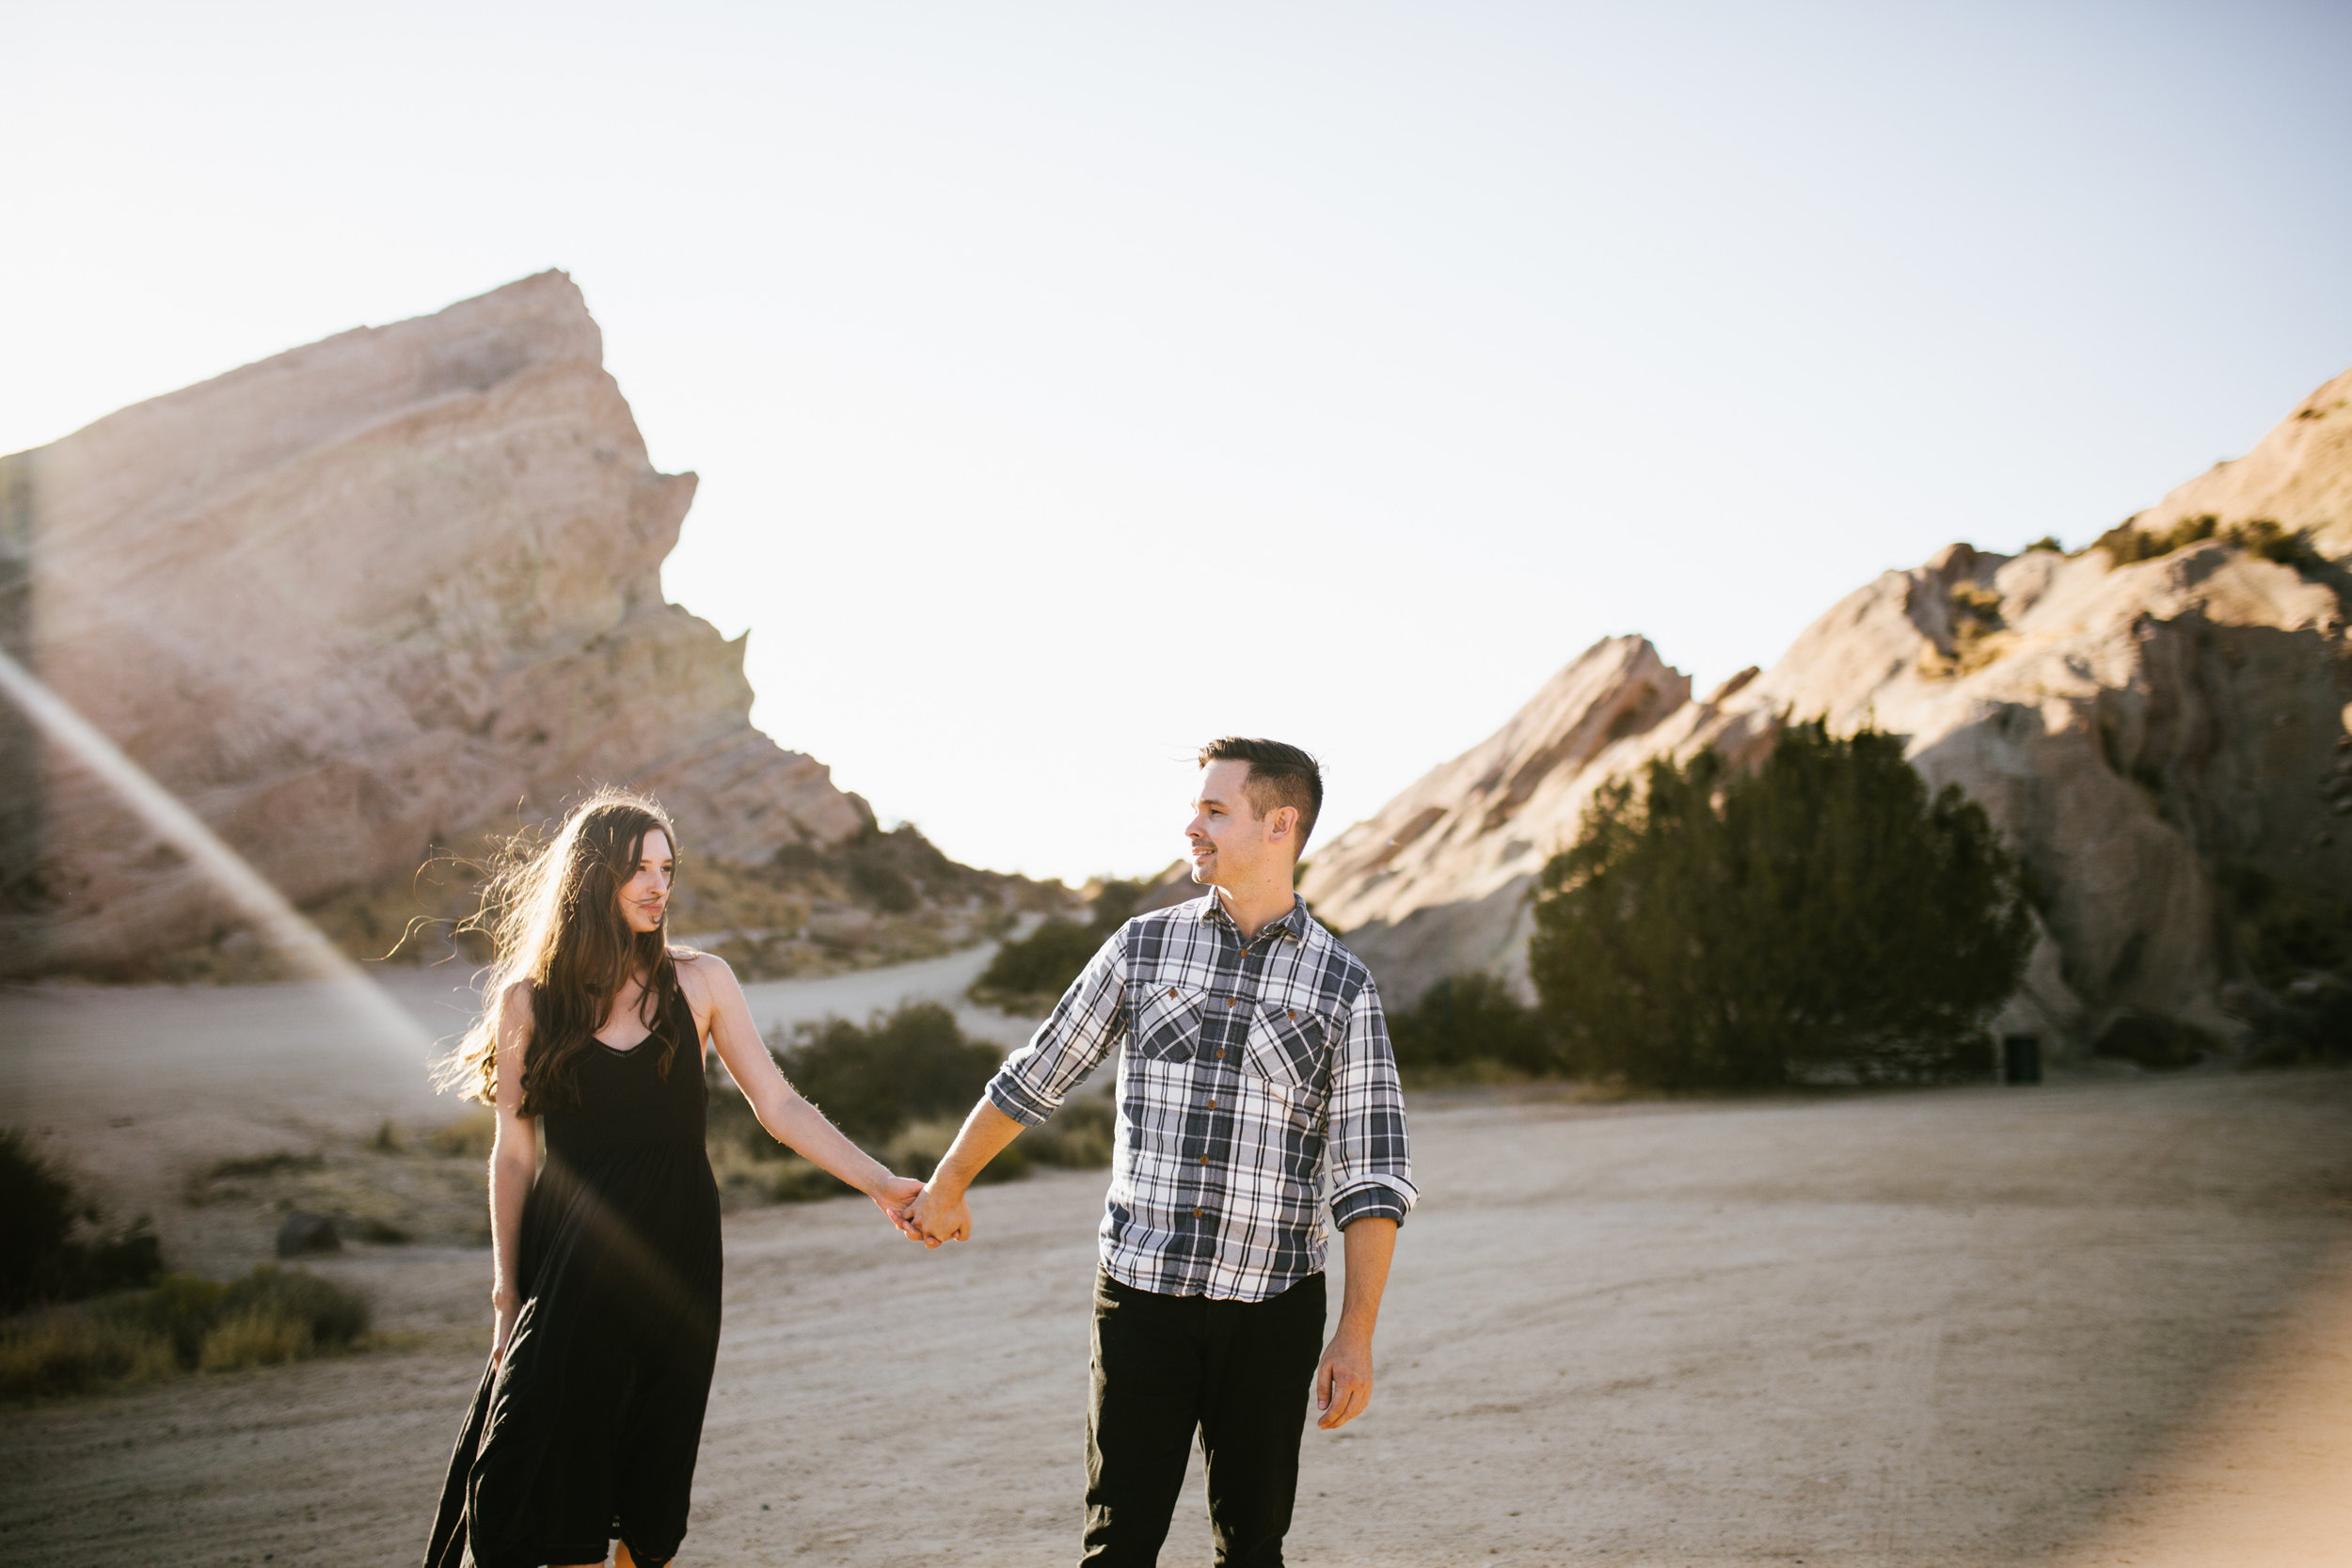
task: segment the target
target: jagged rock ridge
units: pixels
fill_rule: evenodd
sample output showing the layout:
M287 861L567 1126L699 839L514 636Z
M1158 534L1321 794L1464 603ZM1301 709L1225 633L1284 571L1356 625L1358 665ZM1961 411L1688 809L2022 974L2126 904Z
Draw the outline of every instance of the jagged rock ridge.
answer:
M1933 788L1956 782L1985 806L2034 874L2043 934L2022 991L1996 1027L2029 1028L2077 1053L2126 1011L2177 1019L2226 1037L2265 1005L2250 988L2224 885L2246 875L2331 895L2352 884L2352 650L2344 639L2352 531L2352 372L2312 393L2254 452L2183 486L2132 523L2153 535L2210 516L2213 538L2122 566L2101 550L2000 555L1956 544L1917 570L1887 573L1830 609L1768 673L1747 672L1701 702L1642 638L1610 638L1581 655L1497 736L1430 774L1313 856L1301 892L1337 922L1400 1003L1448 973L1484 967L1524 980L1530 888L1548 856L1571 840L1595 789L1655 758L1713 746L1742 765L1762 755L1785 717L1824 717L1841 733L1870 723L1906 736L1911 758ZM2246 547L2248 525L2267 521L2300 532L2310 549L2294 564Z
M419 320L349 332L121 411L52 445L0 460L0 642L300 903L412 870L428 845L550 813L592 782L630 782L657 790L677 815L690 849L723 861L757 862L785 845L833 846L870 829L872 815L812 758L781 748L750 724L742 645L661 596L659 575L694 492L694 476L655 472L619 388L601 366L601 335L570 278L549 271ZM200 882L68 759L32 743L10 712L0 746L9 972L102 967L205 936L226 914Z

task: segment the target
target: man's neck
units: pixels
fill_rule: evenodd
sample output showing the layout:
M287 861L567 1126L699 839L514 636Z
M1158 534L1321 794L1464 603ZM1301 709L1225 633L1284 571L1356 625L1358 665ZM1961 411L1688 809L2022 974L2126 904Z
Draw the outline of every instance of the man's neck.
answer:
M1238 891L1219 886L1216 890L1221 907L1238 927L1244 945L1253 941L1268 926L1287 914L1295 905L1295 893L1286 885L1269 884Z

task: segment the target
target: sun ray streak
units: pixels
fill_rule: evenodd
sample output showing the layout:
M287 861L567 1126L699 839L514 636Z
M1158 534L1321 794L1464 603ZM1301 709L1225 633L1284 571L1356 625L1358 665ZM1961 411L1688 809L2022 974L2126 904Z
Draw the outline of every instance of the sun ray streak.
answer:
M255 926L260 936L309 978L324 982L371 1031L387 1042L429 1054L433 1042L423 1026L333 944L274 887L184 805L78 712L6 651L0 649L0 686L48 740L65 751L115 793L151 830L183 855Z

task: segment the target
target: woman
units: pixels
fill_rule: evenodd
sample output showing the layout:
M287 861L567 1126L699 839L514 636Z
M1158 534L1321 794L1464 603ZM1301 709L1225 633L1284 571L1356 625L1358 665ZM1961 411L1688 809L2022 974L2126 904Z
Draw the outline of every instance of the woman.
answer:
M426 1560L427 1568L589 1568L617 1541L617 1568L659 1568L677 1552L716 1351L722 1272L718 1194L705 1149L704 1039L709 1039L770 1133L873 1199L896 1224L922 1189L868 1158L786 1083L759 1037L739 986L723 960L666 943L664 923L675 873L675 831L658 804L645 798L608 789L573 810L550 844L492 879L478 922L495 936L496 956L484 1013L443 1068L442 1080L496 1107L497 1131L490 1168L495 1324L491 1356L453 1456ZM536 1135L544 1122L548 1160L540 1169Z

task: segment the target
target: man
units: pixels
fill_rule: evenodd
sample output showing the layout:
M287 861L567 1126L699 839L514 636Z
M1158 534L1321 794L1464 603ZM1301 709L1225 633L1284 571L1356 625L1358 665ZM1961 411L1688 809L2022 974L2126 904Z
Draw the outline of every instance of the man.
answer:
M1104 1223L1094 1315L1084 1563L1120 1567L1155 1563L1199 1430L1217 1563L1228 1568L1278 1568L1293 1510L1308 1393L1329 1431L1361 1414L1373 1391L1372 1337L1398 1227L1414 1201L1401 1095L1378 997L1366 968L1311 917L1293 893L1296 864L1322 805L1319 766L1300 749L1268 740L1224 738L1205 746L1188 837L1193 878L1210 895L1131 920L1102 947L1028 1045L1006 1060L907 1218L930 1246L971 1234L965 1191L979 1170L1025 1128L1041 1122L1120 1045L1118 1143ZM1344 1234L1347 1277L1340 1323L1318 1359L1326 1311L1321 1184L1328 1164L1332 1216Z

